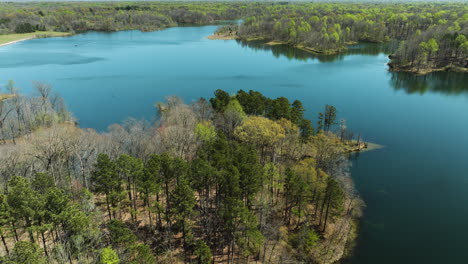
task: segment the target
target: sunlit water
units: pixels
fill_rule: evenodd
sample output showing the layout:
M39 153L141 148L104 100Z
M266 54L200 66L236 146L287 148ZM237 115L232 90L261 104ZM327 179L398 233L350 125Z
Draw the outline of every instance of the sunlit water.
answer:
M188 103L201 97L210 97L215 89L223 89L233 93L240 89L260 91L269 97L286 96L292 100L301 99L308 110L307 116L314 119L327 103L339 109L339 117L347 120L350 129L363 135L366 140L385 145L383 149L361 154L355 159L352 174L359 190L367 205L360 231L358 246L352 263L361 264L467 263L468 253L468 81L467 75L441 73L420 77L407 74L395 74L387 71L387 57L377 45L362 45L354 48L346 55L316 58L300 51L283 47L268 47L258 43L243 44L238 41L206 40L216 26L176 28L148 33L133 31L110 33L88 33L65 38L36 39L0 48L0 83L5 84L12 78L25 94L32 91L32 80L48 81L62 95L82 127L90 127L103 131L110 124L122 121L129 116L150 119L154 116L154 103L169 95L179 95Z

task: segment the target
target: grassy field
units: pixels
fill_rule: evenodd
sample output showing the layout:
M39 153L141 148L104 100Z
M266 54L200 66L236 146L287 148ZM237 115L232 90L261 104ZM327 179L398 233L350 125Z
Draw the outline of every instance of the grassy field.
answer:
M37 31L39 32L30 33L16 34L12 34L0 35L0 45L2 45L11 42L18 41L26 39L40 38L47 37L55 37L66 36L70 35L70 33L64 32L42 31Z

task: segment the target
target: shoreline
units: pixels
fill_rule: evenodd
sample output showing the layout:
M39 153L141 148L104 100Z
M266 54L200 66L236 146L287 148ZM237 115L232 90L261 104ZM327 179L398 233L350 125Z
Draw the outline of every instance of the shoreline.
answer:
M234 35L224 34L218 34L214 33L214 34L208 36L205 38L212 40L232 40L239 39L238 37Z
M335 55L344 52L347 48L340 49L322 50L318 50L307 46L301 45L294 45L290 43L283 41L275 41L277 40L267 41L262 37L252 38L242 38L236 35L222 34L218 34L214 33L211 35L207 36L208 39L213 40L232 40L239 39L243 41L251 41L264 40L265 42L264 45L271 46L286 45L312 54L319 55ZM412 73L416 75L425 75L434 72L468 72L468 68L461 67L452 65L448 65L443 67L437 68L420 69L413 67L401 66L393 64L391 61L387 64L389 67L388 71L393 72L405 72ZM346 44L351 45L359 44L359 42L351 42ZM389 55L389 58L392 59L392 55ZM374 43L380 43L379 41Z
M389 71L394 72L405 72L412 73L418 75L424 75L435 72L462 72L466 73L468 72L468 68L461 67L449 65L439 68L432 68L420 69L413 67L398 66L390 62L390 63L386 64L389 66Z
M2 47L12 45L21 42L29 40L43 38L60 37L64 37L73 35L72 33L68 32L63 32L41 31L39 32L24 33L12 34L8 34L0 35L0 47Z
M454 65L450 61L448 65L447 65L439 67L421 68L416 67L409 64L401 64L395 63L394 59L398 57L393 54L391 54L387 57L391 60L386 64L389 66L389 71L394 72L405 72L412 73L418 75L424 75L435 72L468 72L468 68L466 67Z
M32 37L28 37L30 38L26 38L12 41L5 43L0 44L0 47L6 46L21 42L28 40L35 39Z

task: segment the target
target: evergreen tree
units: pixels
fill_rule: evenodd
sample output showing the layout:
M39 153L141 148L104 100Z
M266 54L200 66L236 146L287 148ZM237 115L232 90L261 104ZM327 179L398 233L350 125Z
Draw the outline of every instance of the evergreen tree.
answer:
M15 264L32 264L30 263L39 264L46 264L47 262L43 255L42 256L41 251L38 246L34 243L23 241L18 241L15 245L9 258L10 263Z
M107 155L103 154L99 154L97 160L91 179L95 192L100 193L105 195L109 219L112 219L111 208L111 195L120 190L121 183L116 170L115 164Z
M325 107L324 120L324 127L326 131L329 131L332 126L336 124L336 116L337 112L335 107L330 105L326 105Z
M216 112L224 112L230 100L230 95L226 92L222 90L219 89L215 91L215 97L210 99L210 102L213 108Z
M194 252L194 253L197 258L197 264L208 264L212 263L212 254L210 249L206 243L202 240L198 240L196 244L196 248Z

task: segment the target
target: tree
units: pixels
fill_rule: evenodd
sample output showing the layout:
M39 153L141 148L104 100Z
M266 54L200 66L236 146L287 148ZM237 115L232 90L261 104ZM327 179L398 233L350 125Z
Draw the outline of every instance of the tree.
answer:
M266 116L272 119L277 120L281 119L282 118L291 119L291 111L290 104L288 99L284 97L280 97L278 98L270 101L267 112Z
M322 206L321 220L319 226L322 222L323 211L325 207L324 222L322 232L326 231L327 221L330 214L334 216L338 213L343 209L343 203L344 195L343 191L339 185L337 181L330 177L327 182L327 186L324 200Z
M120 262L120 260L116 252L110 247L106 247L101 250L100 260L100 264L119 264Z
M15 245L9 258L10 261L15 264L28 264L32 263L39 264L46 264L47 262L37 245L31 242L22 241L18 241Z
M156 201L159 205L159 196L161 180L159 173L161 167L160 160L160 156L153 154L145 164L144 169L137 179L136 183L139 191L143 193L143 198L145 202L145 206L147 207L149 222L150 226L152 225L151 208L150 197L152 194L156 194ZM158 224L161 228L161 217L159 209L158 211Z
M156 263L156 261L155 257L152 252L151 248L148 245L139 243L140 244L133 245L130 249L129 256L130 254L129 260L130 258L130 264L152 264Z
M224 132L225 134L231 136L235 128L241 124L246 119L246 115L237 99L234 99L229 102L224 111L218 120L218 123L221 128Z
M236 98L239 102L247 115L262 115L265 113L266 109L266 104L268 100L264 95L257 91L250 90L247 94L244 90L239 90L236 95Z
M137 240L137 238L133 233L125 224L125 223L119 220L113 219L107 224L107 228L109 229L111 243L117 248L121 248L125 250L130 248Z
M273 121L263 117L251 116L244 121L244 123L235 129L234 134L240 141L248 144L252 144L257 146L261 149L262 161L265 152L267 148L271 148L282 139L285 137L285 132L283 128L277 123Z
M193 112L196 114L199 121L207 120L211 120L213 116L213 109L209 102L205 101L207 100L203 98L201 98L193 104L192 105Z
M140 179L143 172L143 162L139 159L122 153L116 161L116 169L122 179L126 181L127 193L130 204L130 210L132 218L135 222L136 218L137 207L136 204L136 182L139 177ZM147 199L144 200L147 202Z
M224 112L224 111L228 104L230 100L230 95L226 92L222 90L219 89L215 91L215 97L210 99L210 102L213 108L216 112Z
M291 235L289 242L293 248L297 250L301 254L305 254L303 255L309 254L312 250L317 244L320 238L319 237L315 230L309 227L305 226L299 230L296 234Z
M208 142L214 140L216 137L216 130L212 122L208 121L205 121L198 123L195 129L195 132L198 136L203 142Z
M175 219L177 224L181 226L182 230L182 235L184 251L187 259L187 256L188 245L187 240L187 233L190 232L189 226L191 223L191 219L193 216L193 209L196 203L195 195L193 191L190 187L187 178L183 177L178 180L178 183L172 195L171 203L173 203L171 207Z
M300 125L304 118L304 114L305 110L303 106L301 101L297 100L295 100L292 104L291 110L290 119L294 124L299 125Z
M41 194L45 194L48 190L50 188L54 187L55 185L53 177L48 174L44 173L36 173L35 177L33 179L31 184L33 189L39 193Z
M245 201L245 205L250 208L252 205L252 201L260 189L263 183L263 170L258 158L258 154L255 148L247 145L235 144L233 151L233 164L238 170L240 175L239 180L239 186L241 190L242 195L242 199Z
M335 107L330 105L326 105L325 107L324 118L324 127L326 131L329 131L332 126L336 124L335 119L336 121L336 116L337 112Z
M210 249L206 243L202 240L198 240L196 244L196 247L194 253L197 258L197 264L210 264L212 261L212 254Z
M31 243L35 242L34 236L32 230L33 224L33 220L36 215L36 211L41 205L41 196L32 189L29 180L23 177L15 176L8 182L10 191L7 197L7 201L11 208L13 208L12 213L13 218L17 220L23 219L25 221Z
M318 128L317 126L318 132L319 132L323 130L325 125L324 122L324 114L321 112L319 112L318 115Z
M310 120L306 119L302 119L299 125L301 136L301 137L304 142L307 142L314 133L314 129Z
M106 198L107 209L108 211L109 219L112 219L110 204L111 204L110 197L116 190L119 191L121 183L116 171L115 164L106 154L99 154L95 166L95 170L94 170L91 178L95 192L104 194Z
M8 255L10 254L8 246L5 237L7 233L10 228L10 224L13 219L11 218L9 204L8 206L7 200L5 195L1 194L0 195L0 237L2 241L4 247L7 254Z

